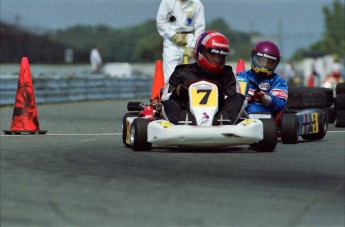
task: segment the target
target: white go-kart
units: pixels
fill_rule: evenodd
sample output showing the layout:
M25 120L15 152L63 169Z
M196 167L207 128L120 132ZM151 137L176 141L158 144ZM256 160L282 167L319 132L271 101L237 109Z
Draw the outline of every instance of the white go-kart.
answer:
M123 118L123 143L128 147L136 151L147 151L154 147L165 147L218 148L243 145L249 145L251 149L260 152L274 152L277 142L277 128L276 123L273 118L259 119L253 119L248 117L243 111L238 115L240 116L234 125L223 125L221 119L218 125L211 125L218 111L218 88L215 84L205 81L199 81L190 85L188 90L190 107L190 111L193 115L196 121L196 125L189 125L191 119L186 118L183 124L175 125L162 117L161 109L161 104L158 98L151 101L150 105L146 105L140 102L128 102L127 109L132 112L127 112ZM241 81L241 89L243 94L246 95L248 91L248 85L247 81Z

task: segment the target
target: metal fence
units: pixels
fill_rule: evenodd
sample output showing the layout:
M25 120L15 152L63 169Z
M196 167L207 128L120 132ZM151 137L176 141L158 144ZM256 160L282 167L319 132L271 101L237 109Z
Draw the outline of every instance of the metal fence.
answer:
M128 78L117 78L104 75L94 75L92 76L53 76L48 78L34 77L32 79L34 90L34 94L36 103L56 103L76 101L98 100L115 99L127 98L146 97L150 97L152 86L152 79L148 78L140 78L136 77ZM0 106L13 105L15 101L18 83L18 78L11 76L2 76L0 79Z

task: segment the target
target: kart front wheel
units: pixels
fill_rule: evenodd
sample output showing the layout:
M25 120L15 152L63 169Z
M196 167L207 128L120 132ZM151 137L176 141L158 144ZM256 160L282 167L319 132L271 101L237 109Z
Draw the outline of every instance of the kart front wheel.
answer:
M138 115L138 113L130 112L131 113L127 113L123 116L122 125L122 138L123 144L127 147L131 147L127 141L127 137L130 131L129 125L127 125L127 118L130 117L137 117Z
M259 119L262 121L263 125L264 132L263 138L264 136L263 140L259 141L254 147L254 151L255 150L259 152L272 152L275 150L277 143L277 125L274 119L272 118L268 119Z
M292 113L285 113L282 115L281 122L281 139L283 144L297 144L299 139L298 124L298 120L296 114Z
M136 118L138 119L134 119L130 131L130 139L133 151L147 151L151 149L152 145L151 143L147 142L147 130L149 122L149 120L144 118Z

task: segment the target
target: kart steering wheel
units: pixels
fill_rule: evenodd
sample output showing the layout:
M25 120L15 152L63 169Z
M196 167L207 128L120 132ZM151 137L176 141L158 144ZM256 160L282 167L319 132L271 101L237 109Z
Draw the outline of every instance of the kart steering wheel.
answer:
M251 86L252 84L254 88L254 92L256 91L260 92L261 90L258 84L257 84L253 81L252 80L248 80L248 81ZM249 91L247 95L248 96L250 97L248 101L249 102L255 102L255 100L253 94L249 94Z
M255 87L255 91L261 91L261 90L258 84L257 85L254 81L250 80L249 79L249 83Z

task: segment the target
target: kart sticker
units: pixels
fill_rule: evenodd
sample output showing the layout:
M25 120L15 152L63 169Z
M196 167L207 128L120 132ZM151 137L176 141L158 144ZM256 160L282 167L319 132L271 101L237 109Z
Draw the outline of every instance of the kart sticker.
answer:
M171 126L170 122L164 121L160 121L162 122L158 122L165 128L170 128Z
M210 117L206 112L203 112L202 120L200 125L203 126L207 125L208 121L209 123Z
M246 80L238 79L238 82L240 86L240 93L244 95L246 98L248 91L248 81Z
M130 144L130 135L131 121L130 123L127 119L126 121L126 143L129 144Z
M314 112L313 114L312 112L312 132L315 133L319 132L318 123L318 112Z
M272 118L271 114L249 114L249 117L252 119L268 119Z
M242 121L242 124L245 126L250 124L256 121L253 120L255 119L246 119Z
M305 135L312 133L316 133L319 132L319 126L318 122L319 116L318 112L309 113L311 112L307 113L304 113L302 116L302 134Z

